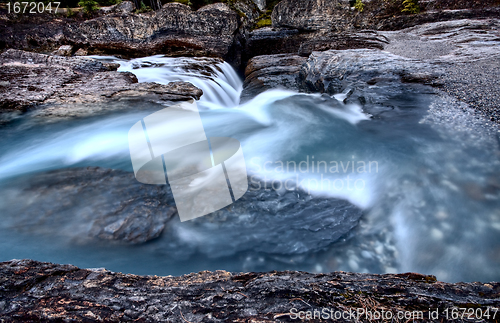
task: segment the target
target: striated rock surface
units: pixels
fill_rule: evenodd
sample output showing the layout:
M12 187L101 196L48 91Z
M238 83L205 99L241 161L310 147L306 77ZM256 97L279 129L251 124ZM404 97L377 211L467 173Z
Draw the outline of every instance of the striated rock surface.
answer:
M0 55L0 112L17 111L25 111L36 106L43 106L37 112L38 116L64 117L85 116L113 109L112 105L106 105L106 103L123 100L140 98L146 100L165 102L194 99L199 99L202 94L201 90L186 82L175 82L164 85L153 83L138 83L137 78L131 73L117 72L118 64L103 63L87 58L54 56L21 51L11 49ZM49 108L42 108L47 104Z
M281 54L288 53L307 57L314 51L322 51L332 49L342 50L344 49L367 48L377 48L382 49L387 42L386 38L380 34L374 31L368 31L337 33L329 31L313 32L301 32L297 29L275 28L263 28L250 32L247 36L246 48L243 57L249 59L256 56Z
M272 15L273 27L283 27L297 29L303 31L315 31L321 29L340 30L347 31L347 25L351 22L349 18L351 14L350 9L349 0L284 0L277 4L273 10Z
M84 47L96 52L105 52L127 54L134 56L146 56L159 53L175 55L204 56L217 56L230 60L230 51L238 25L238 15L226 5L221 3L206 6L196 11L192 11L188 6L178 3L167 3L158 11L145 14L109 15L86 21L80 24L70 24L64 31L65 41L74 44L79 47Z
M313 322L317 322L323 310L332 315L346 313L340 318L326 319L332 322L372 322L374 313L390 312L392 319L382 318L378 322L392 322L399 316L399 321L412 320L431 322L449 321L452 308L466 308L465 317L453 321L460 322L479 321L475 311L480 308L484 314L489 307L491 315L489 321L497 321L492 317L500 302L500 284L495 282L489 283L461 283L453 284L436 281L435 277L415 273L379 275L338 272L327 274L313 274L293 271L262 273L233 273L222 271L195 273L178 277L140 276L110 272L104 269L83 269L70 265L60 265L29 260L14 260L0 263L0 319L6 322L44 321L49 322L63 321L82 322L160 322L297 322L297 312L309 311Z
M108 14L92 19L84 21L66 18L57 18L51 15L37 15L31 19L10 15L0 18L0 48L13 48L40 51L57 49L61 45L72 45L75 51L82 47L91 54L108 53L137 57L158 54L167 54L177 56L214 56L221 57L228 61L233 61L238 59L234 49L237 33L240 23L240 18L236 12L223 3L217 3L205 6L196 11L185 5L178 3L167 3L158 11L139 14L131 13L132 4L126 1L113 8Z
M242 93L240 99L244 102L265 91L273 88L296 89L296 77L302 65L306 62L306 58L301 56L284 54L268 55L258 56L249 61L245 71L244 91Z

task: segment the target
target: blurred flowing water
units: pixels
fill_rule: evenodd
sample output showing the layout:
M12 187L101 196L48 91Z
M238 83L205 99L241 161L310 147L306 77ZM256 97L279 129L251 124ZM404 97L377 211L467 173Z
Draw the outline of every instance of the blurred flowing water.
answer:
M177 275L195 271L222 269L234 271L302 270L321 272L338 270L381 273L413 271L437 275L438 279L448 281L487 281L500 279L500 159L497 131L464 112L457 102L444 102L413 90L387 98L396 109L373 118L358 105L341 103L345 95L302 94L283 90L266 91L244 104L238 104L243 83L229 64L202 58L171 58L155 56L127 61L111 57L97 57L102 60L115 61L121 64L120 70L134 73L140 82L156 82L187 81L202 89L204 94L198 104L207 136L228 136L238 139L242 144L252 188L265 186L283 196L287 189L305 191L313 196L344 199L365 210L357 229L325 248L290 254L265 253L259 245L249 245L246 251L216 252L203 246L232 244L253 234L245 227L234 227L232 236L210 235L210 222L201 230L191 223L174 221L160 238L141 245L132 245L99 241L81 241L61 226L59 235L45 234L42 228L20 230L13 217L7 193L16 189L16 179L51 170L70 167L97 166L132 171L127 140L127 132L135 122L163 106L153 103L132 103L129 111L104 116L46 124L32 121L28 115L0 127L0 260L26 258L72 264L84 267L105 267L111 270L140 274ZM270 210L282 207L277 201L268 200ZM134 109L134 104L142 104L142 110ZM267 228L271 234L275 228Z

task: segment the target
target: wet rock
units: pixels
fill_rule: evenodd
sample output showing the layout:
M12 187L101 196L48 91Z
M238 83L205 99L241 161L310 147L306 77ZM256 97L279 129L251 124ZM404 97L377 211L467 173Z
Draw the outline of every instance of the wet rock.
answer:
M317 315L325 308L328 314L346 313L343 319L333 319L334 322L352 322L367 321L374 312L390 312L393 318L406 313L437 322L447 321L445 309L457 307L473 309L481 308L483 314L488 308L496 308L500 299L500 284L496 282L486 283L461 283L453 284L436 281L434 276L414 273L378 275L337 272L319 275L293 271L262 273L233 273L222 271L194 273L178 277L138 276L111 272L104 269L82 269L69 265L59 265L28 260L11 260L0 264L0 294L4 303L0 310L0 318L9 321L62 321L85 322L108 321L128 321L155 322L159 321L186 322L230 321L235 322L288 322L296 319L294 314L304 310ZM392 322L388 319L380 321Z
M325 33L323 38L319 37L319 33L313 33L317 38L306 39L304 34L297 31L256 31L255 35L269 35L262 43L271 42L272 36L282 34L285 41L295 38L300 39L299 46L292 42L288 48L292 53L296 49L301 56L308 56L307 62L301 61L294 87L293 74L297 69L297 62L292 59L287 60L273 56L253 58L249 61L242 98L246 99L259 92L254 90L258 85L266 88L285 87L311 93L317 92L332 95L346 92L345 103L355 103L363 105L367 112L377 114L393 107L382 107L387 98L401 92L410 85L428 85L434 88L415 90L424 93L434 93L440 89L468 103L485 114L490 119L499 120L500 113L498 109L499 103L497 87L498 79L498 57L500 21L495 19L472 20L465 19L431 23L398 31L370 31L345 34L341 36ZM254 62L272 62L263 67L253 68Z
M281 54L279 55L270 55L258 56L251 59L248 64L245 71L245 76L244 89L241 95L241 101L243 102L269 89L276 88L291 89L296 90L296 78L300 69L301 65L305 63L307 59L296 55Z
M252 180L252 185L244 196L229 206L199 218L181 223L176 215L175 202L169 186L144 185L138 182L132 173L116 170L89 167L52 171L14 180L1 198L0 211L4 217L4 224L24 233L56 236L84 242L90 239L116 240L139 243L159 237L163 231L169 238L161 242L161 248L174 259L182 259L194 253L200 253L214 257L221 257L247 251L284 255L297 255L320 250L334 243L355 228L363 212L350 203L339 199L315 198L301 190L278 192L272 189L271 183L265 184ZM186 242L188 236L197 237Z
M164 85L153 83L138 83L137 79L133 74L117 72L118 64L102 63L88 58L51 56L15 50L9 50L0 55L0 80L4 82L0 90L2 97L0 101L0 112L13 111L23 111L36 106L48 105L48 109L39 109L36 113L40 116L67 117L78 116L86 116L105 111L107 103L118 100L142 98L147 100L167 102L200 98L203 92L189 83L181 82L174 82Z
M94 238L123 241L134 243L142 243L159 237L164 230L166 222L177 213L169 189L163 186L147 185L137 182L133 174L122 171L89 167L54 171L36 175L31 178L18 179L7 195L2 197L4 206L9 205L1 212L17 227L24 232L34 232L52 235L67 235L74 239L82 241Z
M353 50L332 50L321 52L315 52L308 58L307 63L302 66L298 80L298 85L301 90L307 92L314 92L327 93L331 95L339 93L351 88L355 88L357 92L368 90L370 86L398 87L404 77L407 81L428 80L431 82L439 76L438 74L419 78L408 74L407 70L433 70L430 66L420 62L408 59L382 51L371 49L355 49Z
M246 251L286 258L287 256L300 255L321 250L335 243L345 236L356 227L363 213L361 209L344 200L333 198L314 197L299 189L277 191L272 188L272 183L259 182L254 178L250 178L250 187L244 196L229 206L197 219L181 223L174 221L167 226L166 231L170 237L169 246L169 254L178 257L189 255L198 252L214 257L220 257L238 254ZM184 236L189 232L191 237L199 237L187 242Z

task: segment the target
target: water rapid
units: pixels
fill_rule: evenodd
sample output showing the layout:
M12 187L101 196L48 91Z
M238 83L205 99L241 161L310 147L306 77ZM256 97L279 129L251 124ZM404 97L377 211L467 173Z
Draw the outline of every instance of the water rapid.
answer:
M181 274L194 271L221 269L238 271L274 270L287 269L320 272L339 270L377 273L411 271L433 274L445 281L500 280L500 158L497 134L468 116L461 117L462 109L451 110L454 116L445 115L438 99L412 92L388 98L400 111L392 115L374 118L356 104L344 104L342 95L304 94L286 90L269 90L242 104L238 103L243 82L228 63L211 59L173 58L155 56L131 60L103 57L96 58L120 63L119 71L133 72L140 82L168 83L174 81L187 81L202 89L204 94L198 104L207 137L229 136L241 141L252 188L273 190L279 197L294 192L314 197L346 200L363 210L363 217L355 229L337 241L321 247L298 248L296 252L268 252L245 226L232 225L231 234L215 230L213 223L196 224L175 222L157 239L142 245L112 244L106 241L82 241L62 226L48 233L42 225L24 226L11 211L12 196L23 194L16 187L17 179L48 171L73 167L94 166L132 171L127 140L127 132L136 121L165 106L143 102L147 109L138 110L131 106L129 112L115 113L98 117L58 122L54 124L32 123L29 115L0 127L0 240L1 260L28 258L142 274ZM283 205L272 199L265 202L270 212L258 216L273 216L272 210L280 210ZM309 246L300 234L288 236L298 246ZM276 229L270 221L258 234L272 234ZM220 253L215 251L232 244L247 246ZM311 232L324 232L309 226L296 229ZM19 203L31 203L28 198Z

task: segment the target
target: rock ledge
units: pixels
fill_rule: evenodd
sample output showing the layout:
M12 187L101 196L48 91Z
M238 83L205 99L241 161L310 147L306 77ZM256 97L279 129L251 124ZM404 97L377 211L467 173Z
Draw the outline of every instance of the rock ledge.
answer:
M111 272L104 269L82 269L69 265L60 265L29 260L11 260L0 264L0 318L2 322L51 321L92 322L100 321L113 322L133 321L144 322L291 322L291 311L321 311L325 309L349 313L361 311L401 313L422 313L424 321L441 322L446 319L445 309L460 308L483 309L499 307L500 301L500 283L458 283L454 284L439 282L434 277L414 273L378 275L337 272L326 274L314 274L294 271L261 273L231 273L224 271L194 273L179 277L137 276ZM429 319L429 311L438 311L438 317ZM331 321L354 322L356 319L345 318ZM359 317L359 321L368 321L366 314ZM472 318L454 321L476 321Z

